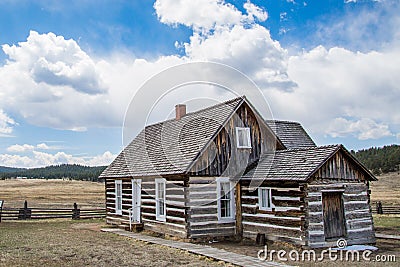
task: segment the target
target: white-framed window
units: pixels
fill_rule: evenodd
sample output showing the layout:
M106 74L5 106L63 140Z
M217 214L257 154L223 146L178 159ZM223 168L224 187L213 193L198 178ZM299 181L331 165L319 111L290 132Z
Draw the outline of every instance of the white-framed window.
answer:
M272 202L272 192L271 188L264 187L260 187L258 190L259 208L261 210L273 210L271 209L275 207L274 206Z
M222 177L224 178L218 178L217 181L217 192L218 214L218 220L223 221L227 221L234 220L235 216L234 189L234 185L231 181L230 183L229 178Z
M239 148L251 148L251 141L250 128L248 127L236 127L237 146Z
M122 215L122 180L115 180L115 213L119 215Z
M157 178L159 179L155 179L155 188L156 192L155 196L156 200L156 220L162 221L166 221L166 180L163 178Z

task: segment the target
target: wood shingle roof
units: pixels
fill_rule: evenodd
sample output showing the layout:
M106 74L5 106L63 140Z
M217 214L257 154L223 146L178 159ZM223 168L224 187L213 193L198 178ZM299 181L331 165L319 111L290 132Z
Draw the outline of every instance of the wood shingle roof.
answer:
M149 176L179 174L185 173L190 165L212 138L233 114L240 105L245 101L245 97L239 97L229 101L219 104L194 112L188 113L179 120L173 119L147 126L132 141L103 172L99 178Z
M102 173L98 178L113 178L174 175L187 174L191 167L205 150L216 135L244 102L257 112L244 97L240 97L194 112L188 113L178 120L172 119L145 127ZM265 125L277 135L280 147L284 148L282 144L288 149L262 155L256 166L251 169L244 175L242 179L254 179L305 181L333 155L340 149L357 163L371 179L375 179L342 145L334 145L317 147L299 123L295 122L268 120Z
M296 122L288 121L270 120L266 120L268 125L274 132L282 142L285 146L285 147L289 149L294 148L299 148L316 147L316 144L314 142L304 129L300 123Z
M263 155L257 165L246 173L243 177L243 179L258 179L274 181L306 181L324 164L336 153L341 150L360 166L371 180L376 180L376 178L366 169L341 145L329 145L327 146L289 149L283 150L279 150L274 153L267 153Z

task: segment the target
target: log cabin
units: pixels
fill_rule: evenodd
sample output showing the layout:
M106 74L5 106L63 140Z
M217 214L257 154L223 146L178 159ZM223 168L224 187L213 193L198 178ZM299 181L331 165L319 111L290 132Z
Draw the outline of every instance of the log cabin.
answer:
M371 215L369 182L377 179L341 145L317 146L299 123L286 121L264 120L247 98L243 96L195 112L187 113L185 105L177 105L175 118L145 127L102 173L99 178L105 180L107 223L132 230L132 225L158 233L193 241L224 238L240 239L247 238L255 240L261 238L283 241L307 247L327 247L340 238L345 238L349 244L369 244L375 242L373 220Z

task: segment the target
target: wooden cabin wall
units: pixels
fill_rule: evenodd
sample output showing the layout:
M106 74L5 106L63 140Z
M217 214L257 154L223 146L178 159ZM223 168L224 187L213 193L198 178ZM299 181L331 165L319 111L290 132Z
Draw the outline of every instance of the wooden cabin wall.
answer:
M316 179L306 187L307 196L306 197L306 234L308 241L308 246L313 247L323 247L330 246L329 240L325 239L322 196L323 192L335 191L341 192L344 210L344 215L346 236L344 237L348 245L355 244L375 243L373 220L371 211L369 190L367 184L363 182L347 180L336 180L326 179Z
M368 182L366 181L365 172L346 156L341 152L337 153L318 170L310 180L311 181L307 186L306 190L307 194L306 199L306 216L307 222L306 229L309 246L314 247L330 246L325 237L323 204L322 196L324 192L334 191L341 192L342 200L343 204L346 236L344 237L348 244L375 243L373 221L370 204L370 196Z
M142 192L141 215L142 221L144 224L144 229L150 230L154 232L176 236L182 238L187 238L187 236L185 202L186 189L185 188L185 182L181 179L176 179L169 178L166 182L166 222L156 221L155 183L154 179L150 179L142 180Z
M155 232L177 236L183 238L187 238L185 203L185 197L186 191L183 179L168 179L166 182L166 222L157 221L156 218L155 183L154 178L142 178L141 203L141 218L144 228ZM123 208L122 215L115 215L115 179L106 179L106 194L107 200L106 204L107 214L106 218L108 224L121 225L125 227L129 227L129 216L128 209L132 207L132 182L131 178L122 179L123 195Z
M124 227L129 227L129 216L128 209L132 207L132 184L130 178L110 179L105 179L106 203L106 220L107 224L120 225ZM122 180L122 215L115 214L115 180Z
M342 152L338 152L326 163L320 168L314 176L320 178L334 178L348 180L355 180L364 181L365 179L364 173L360 169L356 164L348 160L346 156Z
M195 163L190 172L191 176L199 175L200 176L219 176L234 177L241 171L245 169L247 165L258 160L261 154L275 149L276 141L274 137L267 129L264 125L260 126L255 115L247 105L243 104L237 111L235 115L229 120L224 128L220 131L211 144L202 155ZM252 148L237 148L236 127L250 127Z
M249 185L250 181L241 181L242 200L242 213L243 237L255 240L258 234L265 234L267 240L276 240L288 242L300 245L305 245L305 237L304 228L305 222L304 201L305 193L302 186L295 184L282 182L278 184L272 184L265 181L261 186L268 187L272 189L272 203L276 206L272 211L259 210L258 190L249 189Z
M187 202L188 212L187 219L189 232L188 233L190 239L207 238L211 238L223 236L235 236L235 222L226 222L218 221L217 186L215 177L189 177L189 185L187 189Z

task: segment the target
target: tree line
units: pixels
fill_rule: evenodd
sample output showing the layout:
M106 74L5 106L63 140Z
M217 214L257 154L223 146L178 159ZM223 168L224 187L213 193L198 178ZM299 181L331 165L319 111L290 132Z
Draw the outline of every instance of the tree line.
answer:
M374 147L367 149L363 149L356 152L352 150L351 153L370 170L371 170L374 175L379 175L383 173L394 172L396 171L399 172L400 164L400 145L393 144L388 146L378 147Z
M77 180L97 181L99 176L106 166L100 166L92 167L75 164L62 164L60 165L55 165L39 168L26 169L20 168L4 167L0 166L0 179L13 178L19 177L52 179L67 178ZM378 175L385 173L397 171L399 172L400 164L400 145L392 145L381 147L374 147L357 151L351 150L351 153L370 170L372 171L374 175Z
M67 178L75 180L97 181L99 176L106 166L100 166L92 167L75 164L62 164L60 165L54 165L40 168L24 169L20 168L16 168L0 167L0 179L23 177L30 178L56 179L63 178Z

